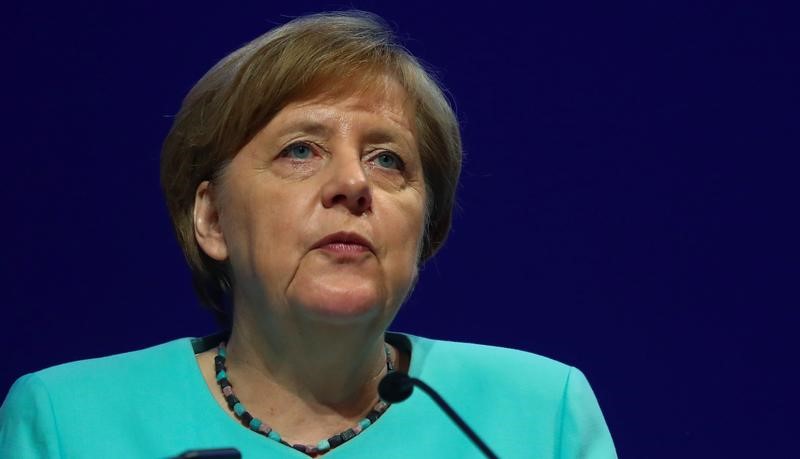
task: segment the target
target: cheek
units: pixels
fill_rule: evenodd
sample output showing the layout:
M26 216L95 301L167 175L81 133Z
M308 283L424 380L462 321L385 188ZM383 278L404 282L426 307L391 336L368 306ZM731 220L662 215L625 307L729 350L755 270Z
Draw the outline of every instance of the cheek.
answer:
M395 226L398 230L402 229L404 231L396 231L395 250L392 262L387 264L387 274L393 298L392 302L398 305L402 304L410 293L418 275L418 264L422 241L422 227L421 218L419 224L411 219L406 221L406 226Z
M285 270L287 263L295 261L291 259L300 248L302 236L305 232L304 226L309 224L303 214L303 203L290 200L290 194L272 190L265 195L270 199L257 199L251 207L250 212L252 216L250 224L251 238L250 244L251 256L263 263L283 265Z
M230 210L224 221L224 229L229 250L231 263L238 278L242 280L246 279L280 283L282 276L292 272L286 268L296 261L297 256L296 249L299 245L299 235L304 230L297 225L305 224L306 220L300 215L302 207L300 203L296 203L288 201L288 193L262 187L252 186L249 193L241 195L242 199L237 202L230 203Z
M417 265L422 248L425 213L424 205L416 200L414 200L399 207L400 211L394 221L388 225L391 239L391 246L398 247L394 254L394 260L397 269L412 273L412 275L416 275Z

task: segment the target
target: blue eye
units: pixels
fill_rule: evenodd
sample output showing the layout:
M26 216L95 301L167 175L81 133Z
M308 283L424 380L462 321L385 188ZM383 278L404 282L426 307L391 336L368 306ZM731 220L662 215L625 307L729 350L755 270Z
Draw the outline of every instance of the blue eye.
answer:
M311 148L307 144L301 143L296 143L289 146L283 150L282 155L289 157L293 159L301 159L299 160L309 159L313 153Z
M400 158L394 154L389 152L382 152L375 157L374 161L381 167L389 169L404 170L404 164Z

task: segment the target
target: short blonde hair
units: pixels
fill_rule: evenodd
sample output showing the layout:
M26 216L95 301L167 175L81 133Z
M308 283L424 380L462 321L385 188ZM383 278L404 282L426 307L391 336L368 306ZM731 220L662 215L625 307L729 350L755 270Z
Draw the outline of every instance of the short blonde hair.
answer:
M227 316L225 305L232 283L226 263L211 259L201 250L194 236L193 209L196 189L202 181L215 179L238 151L290 101L320 84L367 84L387 73L402 85L415 107L417 138L428 194L427 223L424 231L420 262L424 262L434 255L446 240L451 224L456 189L461 167L462 149L458 123L452 108L436 81L410 53L398 43L392 31L381 18L366 12L351 11L316 14L297 18L264 34L224 58L208 71L187 94L163 145L161 161L161 181L170 215L180 244L191 270L195 288L202 303L213 310L223 322Z

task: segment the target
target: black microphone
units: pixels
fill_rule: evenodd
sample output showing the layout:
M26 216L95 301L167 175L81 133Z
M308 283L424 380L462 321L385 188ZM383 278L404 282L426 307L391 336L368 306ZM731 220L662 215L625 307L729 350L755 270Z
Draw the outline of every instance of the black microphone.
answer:
M395 403L403 401L410 397L413 391L413 381L407 374L396 371L390 371L380 382L378 388L379 395L382 400L391 403Z
M187 451L176 457L173 459L241 459L241 454L236 448L224 448L222 449L213 449L193 450Z
M406 400L412 393L415 385L419 387L431 397L437 404L483 453L487 458L494 459L498 459L498 457L478 436L465 422L444 400L439 394L424 382L416 378L411 377L404 373L396 371L390 371L380 382L378 388L379 395L382 400L391 403L396 403Z

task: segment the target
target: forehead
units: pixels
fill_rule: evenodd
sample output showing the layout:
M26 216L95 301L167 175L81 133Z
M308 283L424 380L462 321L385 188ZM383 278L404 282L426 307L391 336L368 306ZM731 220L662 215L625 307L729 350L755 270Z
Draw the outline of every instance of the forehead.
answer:
M273 120L289 121L293 119L313 117L320 121L330 118L342 118L342 112L369 114L371 120L385 123L403 131L404 135L409 135L416 139L415 118L415 103L400 83L389 75L382 74L373 77L365 76L354 81L330 80L319 81L294 97L281 109Z

